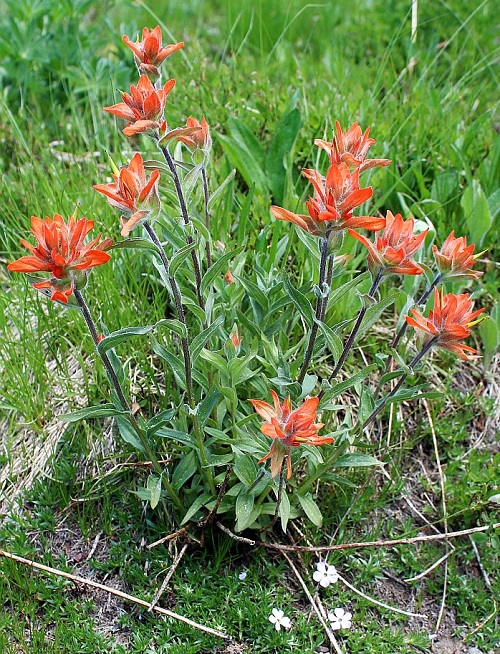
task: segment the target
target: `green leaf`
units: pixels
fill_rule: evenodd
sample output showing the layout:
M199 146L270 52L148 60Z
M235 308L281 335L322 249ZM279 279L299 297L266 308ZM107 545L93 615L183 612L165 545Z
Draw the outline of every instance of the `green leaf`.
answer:
M303 495L297 494L298 499L301 506L304 512L309 519L315 526L320 527L322 526L322 515L320 510L318 506L310 494Z
M176 319L163 319L156 323L151 325L124 328L116 331L108 335L98 344L97 348L100 354L102 354L135 336L142 336L147 334L160 327L163 327L173 331L183 337L187 337L187 330L185 326Z
M190 478L194 475L197 470L197 465L195 452L192 450L188 453L183 455L181 459L177 464L171 479L171 484L173 489L178 492Z
M169 276L174 277L178 269L188 256L191 251L196 247L196 242L194 241L191 243L189 243L178 250L175 255L171 259L168 268L168 272Z
M169 422L172 418L174 414L174 409L169 409L162 411L148 421L146 427L146 434L148 437L153 435L159 429Z
M235 506L237 520L236 527L236 532L241 532L246 528L254 521L253 510L255 499L253 494L244 489L238 494L236 501L236 508Z
M301 117L300 112L296 107L283 116L277 127L266 158L266 171L274 202L278 204L282 204L284 194L286 175L286 169L284 163L284 157L291 152L301 126Z
M311 327L315 319L313 307L304 294L303 294L292 285L287 275L284 275L284 283L285 289L293 303L305 319L309 327Z
M180 525L186 524L199 510L202 506L210 500L210 495L206 494L197 497L192 504L185 515Z
M197 164L185 175L182 181L182 187L185 200L188 201L195 187L202 170L203 164Z
M343 344L341 340L329 326L325 323L314 318L318 325L320 330L324 335L329 349L332 355L335 363L339 360L342 353L343 348Z
M121 241L115 242L112 247L112 249L142 249L151 250L157 253L158 251L156 246L149 240L145 238L139 237L132 237Z
M357 419L360 424L362 424L366 421L373 411L375 407L375 404L372 391L367 385L362 385Z
M144 452L143 446L138 437L137 433L131 425L128 419L121 416L116 416L115 420L119 430L120 434L124 441L130 444L139 451Z
M186 382L185 375L185 370L183 362L177 357L154 339L152 342L152 349L162 360L166 361L173 372L177 382L181 387L185 387Z
M493 356L497 350L500 343L500 334L498 326L495 320L490 317L486 317L478 326L479 333L481 337L484 347L484 354L485 366L489 365Z
M191 344L191 355L192 363L195 363L203 348L210 338L224 322L224 316L220 316L215 319L213 323L194 338Z
M471 241L479 247L481 245L492 224L492 217L486 197L478 180L474 178L471 183L464 192L460 203L463 209L467 226Z
M254 183L259 193L267 196L268 190L268 184L266 175L264 171L265 165L265 154L258 141L246 126L237 119L231 117L228 122L231 136L227 136L222 134L217 134L217 137L232 166L238 170L248 186L251 187Z
M153 510L158 504L161 494L161 477L151 474L147 480L146 487L150 494L150 505Z
M248 488L253 485L257 477L257 469L254 460L247 454L236 452L235 455L235 462L233 467L233 471L240 481Z
M364 272L345 283L331 292L329 298L328 302L328 306L330 307L337 303L342 297L370 276L369 272Z
M221 393L216 386L213 386L209 389L207 394L201 402L200 402L198 410L198 417L201 427L203 427L209 418L213 410L218 403L221 397Z
M263 291L253 282L247 278L238 276L235 276L237 280L245 290L250 298L255 301L261 306L264 311L267 311L269 303L267 298Z
M201 292L203 295L217 277L227 270L228 262L240 253L245 248L241 246L225 254L216 261L207 271L203 277L201 285Z
M283 532L286 532L288 522L290 518L291 512L291 508L289 499L285 488L283 488L281 495L281 500L278 513L280 519Z
M338 458L333 467L361 467L378 466L382 466L385 464L374 457L366 454L360 453L349 453L345 454Z
M401 289L392 289L385 298L369 307L366 312L355 340L356 343L361 335L372 327L379 318L385 309L395 302L402 292Z
M371 372L377 368L377 364L371 364L344 381L335 385L331 388L325 391L320 405L327 404L332 399L343 393L356 384L364 381L369 376Z
M236 172L237 171L233 168L221 184L212 193L209 198L208 205L208 210L210 211L221 196L223 192L229 183L234 179Z
M112 403L107 403L105 404L97 405L86 407L82 409L68 414L64 414L59 417L63 422L75 422L84 419L103 417L120 416L124 417L128 416L128 412L117 409Z

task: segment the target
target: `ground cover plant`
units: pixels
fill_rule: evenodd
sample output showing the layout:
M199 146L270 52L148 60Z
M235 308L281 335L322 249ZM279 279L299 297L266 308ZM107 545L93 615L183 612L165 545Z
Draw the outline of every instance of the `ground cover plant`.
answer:
M6 434L15 435L19 411L32 422L41 442L51 419L71 411L83 388L92 408L70 414L66 437L79 442L74 452L78 461L91 441L93 450L106 446L118 460L138 449L141 455L109 469L85 501L115 504L121 483L156 510L135 530L151 543L183 524L214 553L216 573L232 543L243 557L245 544L235 532L271 543L283 530L323 544L322 532L337 543L360 540L345 533L362 534L370 495L377 494L375 513L405 495L398 467L405 451L425 443L413 425L403 439L409 399L435 398L422 408L438 467L442 507L430 520L418 509L413 518L438 524L443 531L492 524L497 479L495 462L484 471L484 459L468 452L467 496L477 498L474 509L453 493L454 513L450 513L432 412L443 416L458 393L445 367L453 360L434 356L427 364L433 388L415 384L414 369L435 345L469 358L476 350L462 343L482 309L472 310L471 289L490 315L479 327L488 364L493 364L498 338L494 256L481 254L486 271L480 281L473 240L484 248L494 229L498 145L489 144L469 162L461 150L457 172L444 177L421 167L434 159L434 149L426 145L425 158L382 183L392 153L386 143L382 170L369 172L368 137L344 114L334 133L331 110L317 135L321 150L312 170L304 125L318 120L305 101L310 91L304 82L301 97L288 88L276 114L275 129L257 140L252 112L218 121L217 129L186 117L194 112L192 95L187 115L172 100L180 85L157 83L160 58L181 49L178 44L162 52L158 32L146 32L136 41L127 40L142 77L117 106L110 87L103 103L77 89L67 107L58 102L59 122L41 113L34 118L48 133L28 144L13 112L15 97L7 105L16 138L9 143L21 163L29 150L37 154L29 166L4 164L13 189L33 183L33 169L43 171L44 203L50 198L51 218L32 222L39 249L9 267L20 272L50 271L51 278L33 282L65 305L79 304L104 368L73 345L83 340L78 310L62 310L8 284L6 369L12 380L5 396ZM240 625L238 637L256 651L296 645L311 652L326 638L276 602L274 593L252 625ZM340 629L347 651L367 651L355 635L370 632L367 594L353 610L352 596L339 594L339 606L329 603L322 616L321 593L313 600L333 647L340 647L331 630ZM86 246L83 239L93 226L74 205L75 197L87 197L81 166L92 170L92 183L124 213L121 241L111 211L102 222L105 239ZM349 560L349 583L344 560L329 558L327 563L302 560L310 588L342 584L343 593L370 581L357 571L356 559ZM427 646L432 627L417 624L392 637L377 633L378 651L408 651ZM126 137L149 130L154 140L135 140L129 151L96 113L102 105L127 120ZM66 455L62 441L56 487L88 488L85 471ZM176 628L155 637L157 643L201 650L217 646ZM20 257L17 241L22 232L19 200L11 190L14 220L6 222L6 260ZM61 151L54 141L62 125L79 127L83 153ZM110 648L110 635L93 635L92 617L81 623L81 648ZM444 97L462 118L467 95L458 85L441 84ZM10 516L4 536L26 554L34 551L19 541L24 518ZM461 586L450 563L457 555L455 546L443 563L447 596ZM477 630L487 646L495 644L496 606ZM117 512L108 505L103 526L110 540L130 503ZM113 417L125 443L115 433L95 444L102 416ZM243 90L241 102L258 102L262 114L266 95L262 80L256 79L257 89ZM56 620L54 648L70 648L63 620ZM489 553L474 550L480 562L495 556L495 535L481 532ZM429 73L416 78L409 58L403 100ZM408 274L402 289L386 280L379 302L376 288L388 274ZM40 338L48 344L52 369L32 354ZM426 334L417 350L403 332L405 323ZM372 534L401 535L378 514ZM285 59L293 19L274 44ZM488 429L495 430L493 404L481 400ZM302 167L315 189L303 214L303 201L309 192L300 177ZM24 215L48 213L37 192L34 209L24 206ZM94 322L84 300L91 290L100 319ZM276 642L255 634L269 618ZM460 452L448 462L450 473L461 479ZM88 155L97 148L111 152L97 167ZM433 312L410 306L421 296L421 303L434 294ZM182 603L182 589L181 583L174 599L198 621L201 613ZM89 535L97 528L77 513L78 529ZM355 248L355 238L366 247L372 277L362 272L367 253ZM180 538L172 555L176 567L186 549ZM439 202L455 183L460 200ZM219 91L234 101L236 84L230 95L218 70ZM363 226L378 232L374 243L356 230ZM265 421L261 435L247 398ZM108 372L115 393L102 403ZM379 464L384 461L393 481L385 486ZM55 502L50 489L35 515ZM6 451L11 461L16 436L7 436ZM412 562L416 578L425 566L424 557ZM483 117L472 128L492 135ZM49 373L59 386L48 393L45 378ZM470 588L462 591L460 606L469 607ZM484 75L484 102L489 108L488 75ZM373 195L375 200L362 214L357 207ZM408 562L403 549L398 549L400 570ZM399 351L381 349L395 337ZM406 511L403 534L413 533ZM301 575L283 584L288 594ZM483 72L489 70L489 55L482 53ZM255 602L269 591L257 586ZM27 357L28 376L17 363ZM426 269L433 252L437 270ZM433 288L445 280L448 294ZM243 598L237 584L226 590ZM166 161L157 161L156 140ZM271 58L262 39L260 55ZM288 574L298 566L286 558ZM487 597L492 581L483 577ZM105 273L111 252L113 271ZM89 268L96 267L84 291ZM476 14L457 28L464 31ZM73 429L73 419L88 419ZM370 118L366 106L358 119ZM112 249L109 232L119 241ZM104 206L93 200L94 213ZM5 647L16 647L8 635ZM62 248L56 261L52 248ZM61 180L60 163L68 170Z

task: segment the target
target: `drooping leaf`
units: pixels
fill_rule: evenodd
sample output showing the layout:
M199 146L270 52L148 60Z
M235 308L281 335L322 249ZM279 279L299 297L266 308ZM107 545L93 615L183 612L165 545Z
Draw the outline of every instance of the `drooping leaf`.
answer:
M125 417L129 414L125 411L117 409L114 405L110 403L87 407L68 414L64 414L59 417L63 422L75 422L84 419L103 417L113 417L120 416Z
M220 316L215 319L213 323L194 338L191 344L191 355L192 363L195 363L203 348L210 338L224 322L224 316Z
M320 527L322 526L322 514L318 506L310 494L303 495L297 494L297 497L302 508L307 517L308 517L315 526Z

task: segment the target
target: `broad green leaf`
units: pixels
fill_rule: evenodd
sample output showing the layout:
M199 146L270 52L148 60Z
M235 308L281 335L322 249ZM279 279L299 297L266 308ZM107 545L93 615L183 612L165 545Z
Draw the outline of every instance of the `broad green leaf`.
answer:
M236 532L241 532L251 524L254 520L252 512L254 506L255 498L253 494L244 489L238 495L236 499L236 508L235 506L237 520L236 527Z
M225 254L216 261L207 271L203 277L201 285L201 291L203 295L217 277L218 278L222 273L227 271L228 263L244 249L243 245Z
M238 282L245 290L250 298L254 300L261 306L264 311L267 311L269 303L267 298L263 291L253 282L247 278L238 276L235 276Z
M180 525L186 524L191 518L195 516L195 515L205 503L209 502L211 498L209 494L203 494L197 497L192 504L186 513Z
M291 152L301 126L301 117L300 112L296 107L283 116L277 127L266 158L266 171L270 188L272 193L274 202L278 204L282 204L284 194L286 175L286 169L284 163L284 157Z
M153 339L152 342L152 349L158 356L168 364L175 376L177 382L183 389L186 383L184 363L170 351Z
M174 409L168 409L163 411L162 411L148 421L146 427L146 434L148 437L154 435L158 429L162 427L169 422L172 418L174 414Z
M283 532L286 532L288 522L291 516L291 508L289 499L285 488L283 487L281 495L281 500L278 513L280 519Z
M484 355L485 365L489 365L490 361L500 345L500 335L497 322L490 317L486 317L478 326L479 333L481 337L484 347Z
M144 452L143 446L138 437L137 433L131 425L128 419L127 419L122 416L116 416L115 420L119 430L120 434L124 441L130 444L135 447L138 451Z
M197 442L195 436L178 430L162 427L157 430L157 436L164 438L168 438L187 446L193 448L197 448Z
M309 519L315 526L320 527L322 526L322 515L320 510L318 506L310 494L303 495L297 494L297 497L302 508L304 512Z
M377 364L371 364L353 375L344 381L334 385L333 387L325 391L321 403L322 405L326 404L332 399L343 393L356 384L364 381L369 376L371 372L377 368Z
M349 292L354 288L361 283L370 276L369 272L364 272L341 285L341 286L331 291L328 302L328 307L330 307L337 303L345 294Z
M185 261L189 254L196 246L196 242L194 241L191 243L189 243L181 248L176 253L171 259L168 268L168 272L171 277L174 277L177 271L181 264Z
M197 465L196 456L194 450L190 450L188 453L183 455L180 461L176 465L171 480L171 484L173 489L178 492L197 470Z
M161 477L151 473L147 480L146 487L150 494L150 505L153 510L158 504L161 494Z
M385 309L395 302L402 292L401 289L392 289L387 296L380 301L374 304L367 309L356 338L355 343L361 335L372 327L379 318Z
M239 139L221 134L217 134L217 137L232 166L238 170L248 186L251 187L253 183L260 194L267 195L268 191L267 179L263 167L255 157L245 146L243 142Z
M320 331L324 334L328 347L330 351L333 356L335 363L339 360L342 353L343 348L343 344L339 337L335 333L327 324L321 321L314 319L318 324Z
M378 466L382 466L385 464L374 457L366 454L360 453L349 453L343 455L334 463L334 467L359 467Z
M224 322L224 316L220 316L215 319L213 323L194 338L191 344L191 359L193 364L195 363L203 348L210 338Z
M479 246L483 243L484 239L490 228L492 223L492 217L486 197L478 180L474 178L464 192L460 203L463 209L466 222L471 241Z
M254 460L250 455L237 452L235 454L235 462L233 468L234 473L243 484L248 488L252 486L256 480L258 472Z
M216 386L212 386L204 398L200 403L198 409L198 418L201 426L203 427L209 418L213 410L218 403L221 397L221 393Z
M191 169L184 177L182 181L182 187L185 200L188 201L195 187L202 170L202 164L198 164Z
M60 420L67 422L75 422L84 419L103 417L119 416L126 417L128 412L118 409L111 403L104 404L87 407L77 411L67 414L60 415Z

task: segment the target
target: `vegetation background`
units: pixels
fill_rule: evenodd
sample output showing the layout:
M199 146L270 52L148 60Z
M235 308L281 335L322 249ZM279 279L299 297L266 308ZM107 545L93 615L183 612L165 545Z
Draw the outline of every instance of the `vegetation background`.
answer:
M90 188L110 173L106 153L127 161L134 145L121 136L120 125L101 111L136 79L136 71L120 37L160 23L172 41L185 40L185 50L168 60L168 74L178 81L167 110L170 126L205 114L215 137L213 188L235 167L238 173L213 215L213 240L245 244L262 262L288 231L294 269L310 275L310 255L293 227L272 223L268 212L272 194L261 164L283 115L294 104L300 109L301 130L286 166L283 207L307 193L299 170L318 161L313 139L330 135L332 123L370 125L377 142L373 156L392 158L392 167L373 175L374 197L369 211L392 209L428 222L440 244L452 229L483 248L481 281L474 297L492 316L479 329L484 362L459 366L451 356L434 357L429 380L443 395L425 406L405 405L380 426L380 434L396 433L385 476L371 482L336 534L337 542L416 534L430 522L437 528L461 529L494 521L499 481L499 268L500 148L498 116L498 12L494 0L419 2L416 39L411 38L411 1L373 0L306 3L298 0L270 1L97 2L89 0L0 0L0 170L2 175L0 332L1 356L0 547L111 584L145 598L153 597L176 553L165 547L146 551L143 546L164 534L160 516L144 508L133 492L140 474L132 452L116 435L111 424L95 421L69 426L58 419L61 414L100 399L105 380L81 321L35 294L23 280L7 275L5 264L20 255L19 238L27 235L29 215L71 214L78 202L80 214L96 219L104 235L117 235L117 217ZM325 637L285 560L236 546L224 534L215 534L208 548L193 549L177 572L162 602L180 613L229 632L237 643L226 648L217 640L95 593L0 560L0 652L313 652L325 645ZM429 622L412 621L379 608L336 585L323 592L324 605L351 607L354 628L338 637L344 652L437 652L498 651L498 537L457 540L446 569L441 565L414 583L402 580L422 573L448 550L444 545L356 551L329 558L355 586L392 604L415 607L430 615ZM133 324L139 314L163 315L163 292L152 293L142 255L120 257L92 278L92 302L110 329ZM354 490L363 484L366 471L350 472L336 494L321 498L325 517L322 533L307 532L311 542L327 542L348 509ZM157 374L146 348L125 353L140 406L146 410L168 381ZM275 632L267 619L273 607L283 608L294 624L291 632ZM435 429L444 473L444 505L431 431ZM234 119L241 120L256 139L243 140ZM382 327L368 338L374 354L384 334ZM316 558L303 559L303 576L311 575ZM444 613L438 637L431 639L442 603ZM340 309L354 316L357 305L346 300Z

